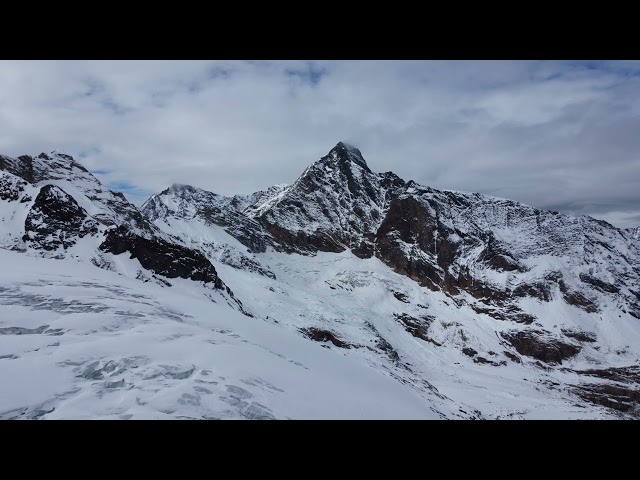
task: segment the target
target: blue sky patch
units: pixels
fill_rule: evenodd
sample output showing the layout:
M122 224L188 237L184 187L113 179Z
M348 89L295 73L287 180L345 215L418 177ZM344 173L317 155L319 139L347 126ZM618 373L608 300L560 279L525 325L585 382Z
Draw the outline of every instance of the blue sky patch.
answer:
M317 66L312 62L307 62L307 69L286 69L285 74L290 77L296 78L304 82L308 83L312 86L318 85L323 76L324 76L328 73L326 69Z

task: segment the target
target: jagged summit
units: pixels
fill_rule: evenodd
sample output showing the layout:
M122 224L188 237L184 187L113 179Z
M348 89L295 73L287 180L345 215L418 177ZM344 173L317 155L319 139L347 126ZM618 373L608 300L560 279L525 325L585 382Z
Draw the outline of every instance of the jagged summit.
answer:
M174 182L171 185L168 189L169 190L181 190L187 188L193 188L191 185Z
M54 151L49 154L43 152L36 156L24 155L14 158L0 154L0 170L7 171L31 183L54 179L66 178L71 175L78 174L82 175L89 172L82 165L75 161L73 157L69 155L60 153Z
M347 162L352 162L363 168L368 172L372 173L359 149L342 141L340 141L329 153L327 156L338 161Z
M166 191L173 191L177 192L186 191L195 191L202 190L198 188L191 185L174 182Z

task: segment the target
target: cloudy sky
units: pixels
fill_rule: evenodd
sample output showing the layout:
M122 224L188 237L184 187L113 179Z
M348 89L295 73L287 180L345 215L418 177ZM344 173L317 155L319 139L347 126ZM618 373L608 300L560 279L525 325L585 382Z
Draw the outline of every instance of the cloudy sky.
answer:
M514 199L534 206L604 219L619 227L640 226L640 62L552 61L39 61L0 61L0 153L14 156L57 150L74 156L111 188L123 192L136 204L173 183L189 184L222 194L249 193L279 183L289 183L342 139L359 147L372 171L393 171L404 179L439 188L477 192Z

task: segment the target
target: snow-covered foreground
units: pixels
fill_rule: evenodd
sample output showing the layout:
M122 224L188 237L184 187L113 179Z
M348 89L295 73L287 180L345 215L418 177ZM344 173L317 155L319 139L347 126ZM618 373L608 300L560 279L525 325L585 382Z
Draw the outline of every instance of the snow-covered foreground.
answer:
M349 254L320 254L315 257L270 253L259 256L278 275L276 280L217 263L216 267L255 317L246 317L222 301L214 304L194 282L172 279L172 288L137 280L81 262L37 258L0 249L0 413L0 418L136 418L384 419L389 418L607 418L613 413L597 406L587 407L564 389L553 388L561 382L580 383L577 374L544 371L514 364L497 367L474 363L455 348L460 336L473 335L475 346L493 342L492 327L470 312L459 311L452 328L434 329L434 337L444 345L437 347L412 336L392 320L392 311L401 311L391 291L404 291L410 299L420 298L430 312L440 316L441 299L385 268L376 258L364 262ZM297 328L315 325L336 331L355 348L345 349L303 338ZM386 356L367 348L382 333L400 356L394 365Z
M213 303L187 281L169 288L132 279L82 263L36 258L0 249L0 418L123 418L294 418L439 418L427 396L339 351L327 349L290 331L256 318L246 317L226 305Z

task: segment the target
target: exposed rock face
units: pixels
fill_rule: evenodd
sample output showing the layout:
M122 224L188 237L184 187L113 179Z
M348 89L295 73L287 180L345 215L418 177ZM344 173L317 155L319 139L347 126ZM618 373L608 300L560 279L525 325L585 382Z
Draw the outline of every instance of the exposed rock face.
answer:
M512 344L518 353L537 359L549 364L562 364L563 360L573 357L580 352L581 347L577 345L565 342L552 336L549 332L534 330L525 330L521 331L514 331L502 333L502 337Z
M445 272L438 262L438 250L435 239L438 233L437 224L434 218L429 216L429 212L413 196L403 196L390 201L388 210L376 234L376 255L394 270L415 280L422 285L435 290L443 283ZM450 257L455 251L455 246L445 242L445 256ZM444 263L442 256L440 263ZM444 245L441 240L440 246Z
M632 418L640 418L640 368L636 365L628 367L619 367L603 369L578 370L574 372L586 377L599 378L599 383L584 383L574 386L573 392L581 398L595 404L609 408L628 415Z
M434 319L424 316L419 319L411 316L405 313L399 314L395 313L394 318L404 326L405 330L415 337L432 343L438 346L442 346L440 344L429 337L428 332L429 326Z
M382 217L382 213L388 200L386 193L388 189L398 185L392 179L372 173L358 150L340 142L328 154L306 169L299 179L266 208L248 210L258 214L256 218L275 239L275 248L289 252L310 253L317 251L339 252L351 247L364 257L373 255L373 250L370 244ZM386 188L380 186L384 179L390 185Z
M588 274L582 273L579 276L580 280L590 285L596 289L602 292L609 293L619 293L620 288L616 286L606 282Z
M551 300L552 296L552 284L541 281L530 283L522 283L515 287L512 292L512 296L525 298L530 297L536 298L541 301L547 302Z
M333 333L329 331L311 327L312 328L303 329L301 330L303 334L312 340L323 343L330 342L336 347L341 348L349 349L353 346L348 343L343 341L339 338Z
M474 349L470 347L466 347L462 349L462 353L470 357L472 357L476 356L478 352Z
M485 246L478 257L478 261L482 262L492 269L498 271L517 271L522 272L526 271L526 268L518 264L518 263L509 252L508 247L503 243L496 239L494 234L490 232L487 236L485 242Z
M27 182L21 180L15 176L2 173L0 173L0 200L11 201L17 201L20 197L24 191L24 188L27 184Z
M35 249L56 250L60 247L66 249L74 245L78 238L82 238L86 235L95 235L98 231L98 225L74 199L58 187L50 185L42 187L25 221L25 233L23 240L29 243Z
M629 388L630 387L608 384L591 384L587 386L579 386L574 389L574 393L587 401L625 413L636 410L635 417L640 417L637 411L640 401L640 390Z
M582 309L588 313L597 313L599 310L597 305L594 300L591 300L581 293L577 291L570 291L563 280L559 280L559 288L562 293L562 297L568 305L573 305L577 307Z
M28 183L36 183L33 166L33 158L26 155L21 156L16 159L6 156L0 154L0 169L1 169L23 179Z
M521 358L511 352L507 351L504 351L503 354L512 361L519 364L521 363Z
M597 341L596 335L590 332L576 330L562 329L562 333L566 336L574 339L580 342L584 342L593 343Z
M174 278L179 277L213 284L218 290L226 287L217 275L215 268L201 253L176 244L172 244L161 239L148 239L131 232L125 225L107 231L104 242L100 246L100 250L118 255L127 252L134 258L138 259L143 268L168 278Z

